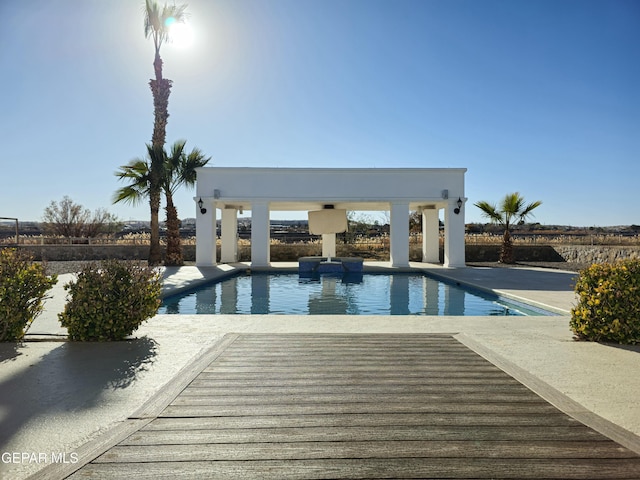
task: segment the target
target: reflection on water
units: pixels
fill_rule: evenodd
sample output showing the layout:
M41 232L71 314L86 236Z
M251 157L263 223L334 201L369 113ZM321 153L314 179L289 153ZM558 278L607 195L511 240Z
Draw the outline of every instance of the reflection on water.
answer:
M498 303L497 299L470 292L458 286L438 281L421 274L364 274L360 273L338 274L272 274L259 272L247 275L238 275L217 283L204 286L193 292L166 299L159 313L176 314L292 314L309 315L330 314L353 315L412 315L451 316L474 315L480 316L493 315L523 315L519 311L505 304Z

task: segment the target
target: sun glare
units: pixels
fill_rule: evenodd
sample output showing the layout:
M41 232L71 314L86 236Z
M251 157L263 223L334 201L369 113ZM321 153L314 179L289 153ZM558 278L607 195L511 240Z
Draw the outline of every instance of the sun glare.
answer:
M188 24L181 22L175 22L175 21L168 25L169 27L169 33L171 41L174 45L181 48L188 47L193 43L193 32L191 28Z

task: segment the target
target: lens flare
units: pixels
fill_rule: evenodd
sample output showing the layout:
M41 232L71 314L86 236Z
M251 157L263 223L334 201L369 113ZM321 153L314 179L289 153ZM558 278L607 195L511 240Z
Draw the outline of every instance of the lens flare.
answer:
M169 27L169 36L173 44L179 47L186 47L190 46L193 42L193 32L191 28L188 24L174 21Z

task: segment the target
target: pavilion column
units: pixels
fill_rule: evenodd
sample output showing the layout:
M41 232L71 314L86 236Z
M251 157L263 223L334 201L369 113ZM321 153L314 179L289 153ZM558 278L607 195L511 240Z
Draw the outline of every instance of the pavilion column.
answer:
M203 209L207 209L205 213L201 212L200 207L196 204L196 266L216 266L216 209L214 203L209 199L203 198Z
M464 203L458 215L453 211L457 206L454 199L450 198L449 202L445 208L445 212L444 265L446 267L465 267L465 219L464 212L465 208Z
M270 260L270 231L269 206L268 202L253 202L251 209L252 213L251 228L251 263L252 267L264 267L269 266Z
M336 257L336 233L330 233L328 234L322 234L322 257Z
M422 210L422 234L423 238L422 245L422 261L426 263L439 263L439 220L438 209L434 208L428 209L426 208Z
M391 202L390 219L390 259L392 267L405 267L409 266L409 206L408 202Z
M237 252L238 248L237 233L237 209L233 208L223 208L221 218L221 257L220 261L223 263L232 263L237 262Z

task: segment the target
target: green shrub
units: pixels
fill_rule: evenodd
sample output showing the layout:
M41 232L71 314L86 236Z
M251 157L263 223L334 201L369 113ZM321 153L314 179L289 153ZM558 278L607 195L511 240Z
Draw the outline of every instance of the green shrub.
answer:
M19 341L23 338L34 319L42 312L45 294L57 281L57 276L46 277L44 266L33 263L30 255L14 249L2 249L0 253L0 341Z
M67 328L70 340L89 341L113 341L122 340L133 333L143 322L156 314L160 304L161 281L159 273L151 268L135 263L118 260L105 260L99 263L89 263L84 266L75 281L64 286L70 296L63 313L58 315L62 326Z
M578 305L572 309L570 325L573 331L579 339L595 341L608 341L627 344L635 344L640 343L640 260L636 259L609 264L595 264L580 272L575 289L579 297Z

